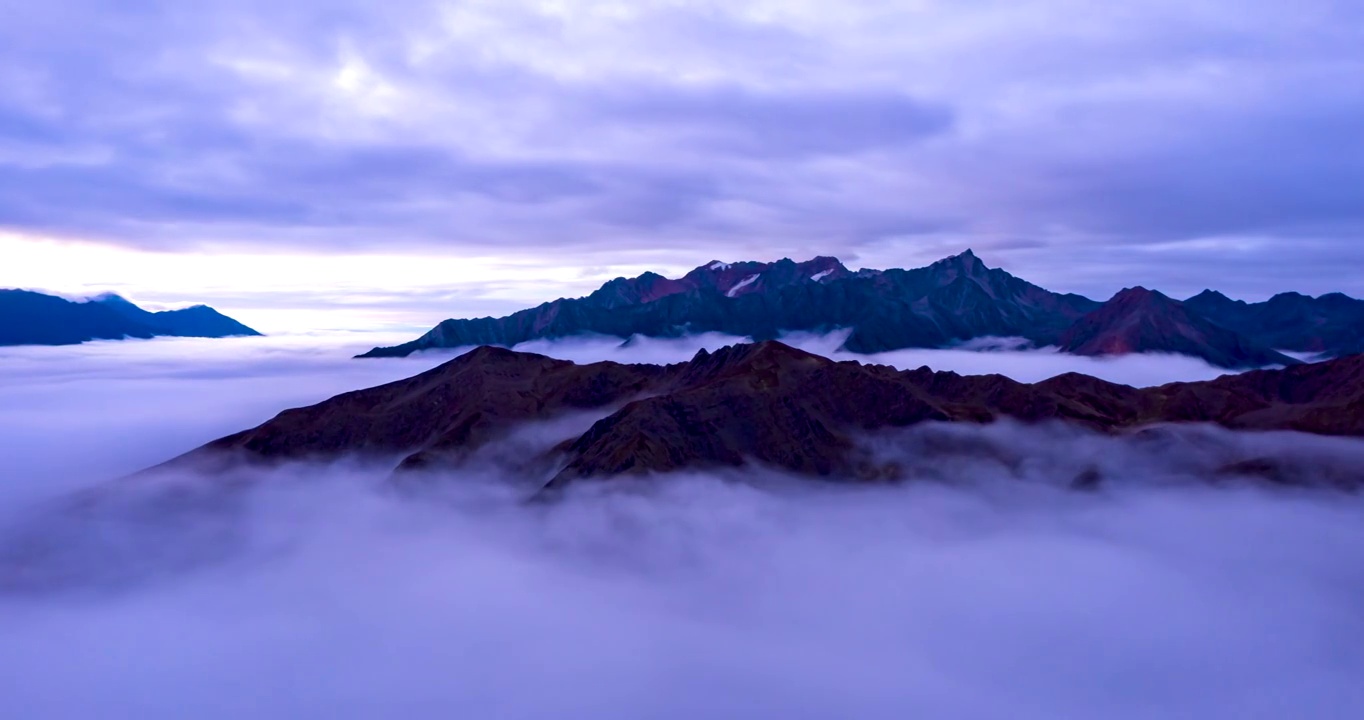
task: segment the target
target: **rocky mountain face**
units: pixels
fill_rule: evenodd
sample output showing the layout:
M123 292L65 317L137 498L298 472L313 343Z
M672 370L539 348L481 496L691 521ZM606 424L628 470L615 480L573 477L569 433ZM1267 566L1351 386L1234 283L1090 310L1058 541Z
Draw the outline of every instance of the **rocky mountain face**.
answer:
M762 340L778 338L783 332L852 329L846 345L850 351L866 353L910 347L939 347L984 336L1022 336L1044 345L1053 342L1065 328L1099 304L1079 296L1055 294L987 266L969 251L918 270L851 271L833 258L821 257L799 264L786 259L771 263L708 263L673 281L650 272L635 279L615 279L584 299L562 299L504 317L445 321L418 340L391 348L376 348L360 357L403 356L419 350L489 344L511 347L531 339L565 337L589 333L627 338L633 335L675 337L691 333L718 332Z
M57 345L76 344L97 339L147 338L164 336L216 338L234 336L259 335L256 331L204 305L171 311L149 312L119 296L111 294L85 301L71 301L59 297L23 290L0 290L0 345Z
M1290 351L1327 354L1334 356L1364 353L1364 302L1339 293L1328 294L1315 298L1297 293L1281 293L1262 303L1249 303L1231 299L1215 291L1207 290L1185 302L1186 306L1217 324L1276 348Z
M1062 334L1058 343L1061 350L1082 355L1119 355L1131 353L1160 351L1200 357L1215 366L1235 368L1298 364L1296 360L1211 321L1190 309L1187 305L1157 292L1138 287L1124 290L1100 308L1079 320Z
M1207 292L1182 303L1156 293L1124 293L1103 304L1078 295L1054 293L986 265L970 250L923 268L851 271L834 258L820 256L807 262L739 263L710 262L674 280L650 272L633 279L617 278L587 297L554 301L501 318L448 319L417 340L394 347L375 348L360 357L393 357L429 349L492 345L511 347L528 340L582 335L673 337L712 331L760 340L775 339L787 332L849 330L844 349L860 354L907 348L941 348L984 337L1023 337L1037 346L1058 345L1068 352L1097 355L1133 352L1189 353L1221 367L1240 368L1293 363L1280 349L1341 355L1364 351L1364 302L1334 294L1315 299L1287 294L1253 306Z
M398 459L399 472L456 468L473 452L530 424L590 410L588 425L529 466L545 488L557 488L582 479L758 464L808 476L844 478L887 478L895 472L870 461L859 443L869 433L924 423L987 423L1007 417L1026 422L1059 421L1102 432L1121 432L1161 423L1209 423L1244 430L1292 430L1329 435L1364 436L1364 356L1223 377L1213 381L1138 389L1072 373L1029 385L996 375L966 376L924 368L909 371L849 361L837 362L772 341L701 352L689 362L663 366L599 363L584 365L486 346L407 380L344 394L310 407L289 410L255 428L220 439L171 463L175 465L322 459L353 455Z

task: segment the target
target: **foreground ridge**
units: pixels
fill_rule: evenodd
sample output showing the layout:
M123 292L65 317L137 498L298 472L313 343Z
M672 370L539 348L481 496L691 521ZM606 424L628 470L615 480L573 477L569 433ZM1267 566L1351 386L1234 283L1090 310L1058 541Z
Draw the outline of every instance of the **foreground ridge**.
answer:
M1026 422L1058 421L1102 433L1165 423L1210 423L1238 430L1291 430L1325 435L1364 436L1364 356L1226 376L1214 380L1139 389L1073 373L1029 385L998 375L967 376L922 368L910 371L852 361L837 362L772 340L699 352L691 361L665 366L600 362L586 365L493 347L482 347L409 379L341 395L309 407L287 410L261 426L219 439L171 463L216 462L223 458L268 461L330 459L346 454L399 458L398 471L454 469L483 447L526 425L578 413L591 414L586 428L526 466L553 488L586 478L760 464L810 476L856 477L882 471L867 468L857 440L866 433L928 422L981 424L1008 418Z

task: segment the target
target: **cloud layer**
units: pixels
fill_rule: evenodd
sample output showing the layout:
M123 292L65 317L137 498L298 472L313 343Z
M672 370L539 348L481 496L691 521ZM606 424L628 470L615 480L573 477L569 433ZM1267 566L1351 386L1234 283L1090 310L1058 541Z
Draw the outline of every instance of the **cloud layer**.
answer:
M1356 496L1201 484L1220 452L1267 453L1313 467L1359 466L1364 444L1284 435L1248 437L1207 430L1118 441L1046 427L930 428L878 439L878 448L932 472L898 487L831 488L753 472L581 489L553 505L524 506L491 465L446 477L438 492L408 498L383 490L384 469L341 463L253 474L250 492L193 476L160 479L195 489L170 503L142 504L158 487L129 488L94 513L58 519L41 504L268 416L284 406L426 369L439 357L360 362L343 359L371 339L340 338L332 350L275 338L222 343L178 340L6 351L0 406L5 486L0 496L0 573L14 573L14 525L58 540L64 583L58 588L0 593L0 709L16 717L449 717L853 717L1055 718L1066 717L1336 718L1364 702L1364 627L1358 612L1364 549L1364 507ZM1099 463L1110 482L1093 494L1064 490L1077 467ZM547 443L567 428L546 426L515 442ZM638 345L638 359L657 359L679 347ZM948 461L923 463L928 447L959 449ZM559 354L622 353L581 344ZM21 555L30 570L45 571L43 555Z
M874 267L914 265L973 245L997 263L1045 285L1102 296L1137 282L1183 295L1211 284L1249 298L1282 289L1364 291L1336 269L1363 263L1364 151L1357 128L1364 122L1364 12L1351 3L1315 0L1284 6L1160 1L1119 8L1076 2L852 2L642 2L462 0L451 2L203 2L191 7L151 0L119 4L66 0L8 8L0 39L0 225L28 234L84 238L139 248L498 255L592 268L629 265L679 270L718 255L730 259L833 254Z
M790 333L780 339L787 344L834 360L890 365L905 371L925 367L971 375L1001 374L1021 382L1032 383L1074 371L1113 382L1140 387L1212 379L1230 372L1189 356L1166 354L1135 354L1107 357L1078 356L1047 348L1023 350L1014 349L1027 342L1019 338L983 338L955 349L909 349L873 354L858 354L840 350L850 331L838 331L828 334ZM688 361L702 348L711 351L732 344L752 342L749 338L707 333L667 339L635 336L624 342L617 338L584 336L557 340L535 340L516 345L515 350L537 353L582 363L604 360L665 364ZM448 360L473 348L460 348L419 353L413 356Z

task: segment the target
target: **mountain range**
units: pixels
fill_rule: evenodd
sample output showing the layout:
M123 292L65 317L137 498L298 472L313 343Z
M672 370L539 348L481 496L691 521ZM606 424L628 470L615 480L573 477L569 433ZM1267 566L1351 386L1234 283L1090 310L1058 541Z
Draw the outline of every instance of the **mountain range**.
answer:
M205 305L152 313L115 294L107 294L86 300L75 301L27 290L0 289L0 345L69 345L99 339L147 338L162 336L219 338L233 336L253 336L261 334Z
M665 366L601 362L585 365L486 345L412 378L338 396L313 406L287 410L262 425L213 442L168 464L176 466L367 456L395 463L397 477L411 476L413 471L457 469L483 449L522 429L578 414L586 418L556 447L516 459L541 488L551 490L584 479L757 464L798 474L838 478L893 479L897 470L868 456L859 441L870 433L931 422L983 424L1006 418L1027 422L1055 421L1110 434L1168 423L1211 423L1238 430L1290 430L1328 435L1364 436L1364 356L1224 376L1215 380L1139 389L1073 373L1026 385L998 375L966 376L922 368L910 371L852 361L838 362L772 341L699 352L691 361ZM1253 463L1231 471L1286 478L1277 468Z
M988 266L970 250L923 268L852 271L830 256L797 263L787 259L770 263L713 261L673 280L654 273L612 280L587 297L555 300L502 318L447 319L416 340L398 346L375 348L359 357L395 357L429 349L492 345L511 347L530 340L585 335L675 337L693 333L718 332L760 341L779 338L783 333L849 331L843 349L864 354L907 348L943 348L986 337L1020 337L1037 347L1052 346L1080 355L1106 355L1139 352L1177 353L1195 356L1221 367L1244 368L1297 363L1283 351L1339 356L1364 351L1364 302L1337 293L1316 298L1288 293L1259 304L1248 304L1208 291L1182 302L1143 288L1128 288L1103 304L1076 294L1057 294Z

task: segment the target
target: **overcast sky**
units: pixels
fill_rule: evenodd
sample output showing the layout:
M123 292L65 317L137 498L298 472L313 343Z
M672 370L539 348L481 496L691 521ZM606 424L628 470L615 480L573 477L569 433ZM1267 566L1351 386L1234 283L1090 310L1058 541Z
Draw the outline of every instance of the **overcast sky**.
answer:
M1145 284L1182 296L1210 286L1253 300L1284 290L1364 292L1364 121L1364 4L1341 1L1147 0L1136 3L896 0L888 2L491 0L468 2L356 2L348 0L0 1L0 285L123 291L153 303L204 299L275 326L318 323L308 311L340 306L328 324L431 323L448 315L493 313L589 290L608 278L653 269L674 274L707 261L836 255L854 267L917 266L971 246L987 261L1044 286L1104 298L1126 285Z

